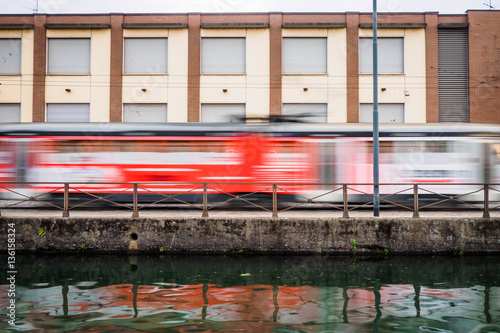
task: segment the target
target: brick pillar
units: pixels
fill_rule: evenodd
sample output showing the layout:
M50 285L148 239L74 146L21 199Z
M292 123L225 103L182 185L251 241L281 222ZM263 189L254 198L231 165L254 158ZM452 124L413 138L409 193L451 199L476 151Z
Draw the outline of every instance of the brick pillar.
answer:
M359 123L359 30L358 32L359 24L359 13L346 13L346 18L347 58L347 123Z
M111 53L110 76L110 122L122 122L122 81L123 59L123 30L122 26L123 20L123 15L119 14L111 14Z
M200 34L201 14L197 13L189 13L188 18L188 74L188 122L200 122L200 71L201 61L200 50L201 38Z
M469 23L468 40L469 47L468 51L469 71L469 123L500 124L500 45L499 41L500 31L500 11L471 10L467 12L467 18Z
M44 26L46 22L46 15L40 15L36 14L34 17L34 57L33 80L33 122L45 122L45 82L46 60L46 30Z
M439 103L438 54L438 13L430 12L425 14L425 21L427 25L425 29L426 77L426 123L439 123Z
M270 26L270 115L282 115L282 17L282 13L271 13L269 18Z

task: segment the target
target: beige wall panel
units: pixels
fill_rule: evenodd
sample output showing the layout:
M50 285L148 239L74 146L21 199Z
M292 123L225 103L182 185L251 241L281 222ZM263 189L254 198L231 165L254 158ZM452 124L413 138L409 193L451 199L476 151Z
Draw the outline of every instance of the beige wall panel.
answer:
M90 38L92 35L92 30L90 29L48 29L47 28L46 33L47 38L79 38L77 37L84 38Z
M342 123L347 121L347 58L346 45L347 41L346 34L346 28L342 29L328 29L328 57L327 61L328 71L328 122Z
M326 75L308 76L289 75L287 76L283 76L282 83L282 103L328 103L328 78ZM303 90L307 87L307 91Z
M247 34L246 63L247 76L246 77L246 109L247 117L265 117L269 115L270 95L269 70L270 72L269 60L270 58L269 29L248 29Z
M91 86L90 117L90 122L107 122L111 119L109 117L110 101L110 82L109 78L110 72L110 56L111 52L110 48L111 40L111 33L109 29L97 29L92 30L91 47Z
M188 88L188 60L189 56L188 51L188 29L171 29L169 33L169 44L168 67L169 76L168 77L168 83L167 100L168 98L167 112L168 122L187 122Z
M425 29L378 29L378 37L404 37L404 58L405 74L399 75L379 75L378 88L386 88L386 91L379 90L379 103L405 103L405 123L426 123L426 99L425 40ZM360 91L360 103L373 103L373 79L371 75L360 75L359 85ZM371 37L373 32L369 29L360 29L360 37Z
M215 75L202 75L200 79L200 99L201 103L246 103L247 79L245 75L234 76L230 75L221 76ZM227 89L227 92L223 92L223 89Z
M45 99L46 103L90 103L91 100L90 95L91 90L90 85L91 76L46 76L46 82ZM65 91L65 89L70 89L70 92Z
M133 75L123 76L123 96L122 94L123 103L168 103L168 96L167 92L169 80L168 76L164 75L153 75L147 76ZM142 91L142 89L146 89L146 91Z
M123 36L126 37L168 37L169 35L169 29L123 29Z
M247 34L247 29L243 29L239 28L240 29L201 29L201 37L245 37Z
M405 103L405 79L404 75L378 75L378 81L379 93L378 95L379 103ZM360 103L373 103L373 80L372 75L361 75L359 82L359 99ZM385 91L381 91L382 87L386 89Z
M302 29L298 28L288 29L284 28L286 29L282 29L282 36L285 37L327 37L328 35L328 29L322 28L324 29L314 29L306 28Z
M21 76L17 75L12 75L8 76L0 76L0 103L21 103Z
M33 56L34 40L34 32L30 29L17 29L15 30L0 30L0 38L21 38L21 76L4 76L0 77L0 83L3 83L0 87L0 103L21 103L21 122L32 122L33 89L32 85L33 79L33 66L34 60Z

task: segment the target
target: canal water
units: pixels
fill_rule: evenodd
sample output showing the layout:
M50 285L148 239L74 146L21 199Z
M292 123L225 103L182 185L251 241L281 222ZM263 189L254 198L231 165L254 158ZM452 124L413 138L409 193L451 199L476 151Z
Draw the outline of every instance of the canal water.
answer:
M7 270L1 272L0 300L2 319L0 323L0 332L26 331L34 332L302 332L500 332L500 256L464 256L408 257L385 255L365 257L359 256L247 256L243 253L227 256L136 256L44 255L36 252L31 255L16 255L15 308L16 326L9 326L5 310L10 303ZM7 264L7 256L0 254L0 260Z

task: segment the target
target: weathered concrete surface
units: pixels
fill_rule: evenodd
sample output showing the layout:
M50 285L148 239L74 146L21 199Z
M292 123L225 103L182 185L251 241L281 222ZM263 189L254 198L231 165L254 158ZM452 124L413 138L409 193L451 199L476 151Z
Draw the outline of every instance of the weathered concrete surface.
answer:
M340 219L336 218L295 219L247 218L213 218L163 219L143 218L134 220L117 218L26 218L0 217L0 251L7 250L9 224L15 223L16 251L29 250L62 252L73 251L119 252L134 251L144 252L207 253L249 252L260 253L351 253L355 251L360 254L377 253L457 253L461 251L465 253L500 253L500 219L463 218L459 219L363 218ZM356 250L353 246L354 239L356 244Z

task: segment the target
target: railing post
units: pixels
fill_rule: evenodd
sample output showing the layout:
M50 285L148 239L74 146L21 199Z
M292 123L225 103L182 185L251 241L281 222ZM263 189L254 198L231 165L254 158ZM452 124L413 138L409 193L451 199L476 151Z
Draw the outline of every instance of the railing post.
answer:
M66 183L64 185L64 189L63 208L63 213L62 217L69 217L69 185L70 184Z
M202 218L204 218L209 217L208 212L208 193L207 185L205 182L203 185L203 209Z
M139 218L138 207L138 186L135 182L133 185L133 212L132 217L133 219L138 218Z
M484 207L483 218L488 219L490 218L489 209L489 186L488 184L484 184Z
M419 218L419 210L418 193L418 184L414 184L413 187L413 195L414 207L413 218Z
M277 188L276 184L273 184L273 193L272 197L273 205L272 218L278 218L277 207Z
M348 201L347 188L347 184L343 184L343 214L342 218L349 218L348 207Z

